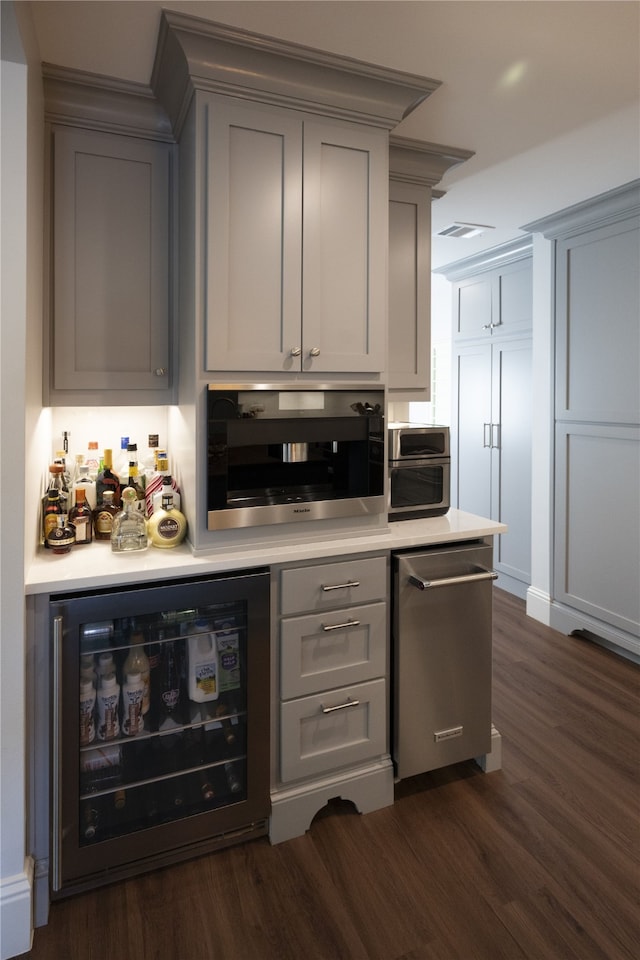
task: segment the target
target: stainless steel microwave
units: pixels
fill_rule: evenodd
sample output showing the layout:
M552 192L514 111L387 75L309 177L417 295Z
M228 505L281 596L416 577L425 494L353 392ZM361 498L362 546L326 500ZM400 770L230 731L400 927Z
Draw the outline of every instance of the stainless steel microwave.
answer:
M391 423L388 428L389 520L414 519L444 515L450 509L450 440L449 427L423 424L401 423Z
M339 389L321 385L296 385L209 385L207 396L207 524L210 531L278 523L352 517L384 513L386 506L384 494L385 465L384 452L384 390L353 387Z

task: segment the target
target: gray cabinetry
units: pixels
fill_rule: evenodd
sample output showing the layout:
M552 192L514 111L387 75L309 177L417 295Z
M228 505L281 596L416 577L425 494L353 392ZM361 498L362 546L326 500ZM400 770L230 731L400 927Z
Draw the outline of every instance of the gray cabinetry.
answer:
M170 226L171 144L131 136L56 125L52 129L52 245L51 322L48 337L49 403L170 403L173 380L172 365Z
M640 289L637 276L640 259L640 180L529 226L554 242L555 292L555 351L556 359L553 625L565 630L584 629L619 646L640 653L640 381Z
M305 833L314 815L330 799L338 795L353 801L362 813L393 802L393 774L389 752L389 661L387 596L388 592L388 562L384 555L283 569L278 575L278 647L275 670L277 714L275 718L274 775L270 837L274 843Z
M494 560L501 587L524 598L531 579L531 450L533 387L532 382L532 265L529 242L502 247L441 270L454 284L454 357L452 423L452 503L460 509L507 523L509 532L496 538Z
M210 371L381 372L385 365L385 256L387 172L386 133L353 124L323 121L293 111L205 94L202 113L207 125L207 204L206 369Z

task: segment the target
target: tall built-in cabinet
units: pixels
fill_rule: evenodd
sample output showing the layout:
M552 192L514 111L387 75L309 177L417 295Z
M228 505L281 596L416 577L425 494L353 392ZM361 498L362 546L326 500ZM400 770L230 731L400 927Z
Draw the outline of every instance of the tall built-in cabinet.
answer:
M555 448L553 588L552 625L569 632L579 628L640 656L640 291L638 268L640 261L640 180L526 226L527 230L541 233L553 243L555 344Z
M500 576L499 585L523 598L531 581L531 446L533 403L532 366L532 262L530 237L439 269L453 284L453 317L452 504L460 509L509 524L509 533L496 538L493 563Z

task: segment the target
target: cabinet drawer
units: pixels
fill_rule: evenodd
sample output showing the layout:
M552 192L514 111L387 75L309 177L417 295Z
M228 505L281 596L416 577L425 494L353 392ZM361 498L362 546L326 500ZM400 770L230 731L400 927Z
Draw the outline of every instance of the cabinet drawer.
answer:
M387 752L387 732L386 685L383 679L373 681L283 703L280 716L281 780L285 782L309 776L313 776L379 756Z
M284 620L281 624L280 669L281 699L289 699L386 675L386 603L379 603Z
M373 557L347 562L331 563L281 571L281 614L285 615L332 608L384 599L387 595L386 561L384 557Z

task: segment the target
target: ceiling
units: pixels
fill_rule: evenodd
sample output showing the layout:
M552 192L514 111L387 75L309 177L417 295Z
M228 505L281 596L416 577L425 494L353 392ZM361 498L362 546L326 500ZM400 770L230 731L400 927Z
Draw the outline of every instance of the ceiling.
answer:
M473 158L451 169L439 184L447 193L433 205L433 233L456 221L488 224L495 228L472 240L433 237L434 268L522 235L522 225L640 176L640 2L634 0L401 0L289 0L285 2L216 2L212 0L35 0L19 0L31 7L42 62L149 84L162 7L439 80L443 84L393 131L399 135L475 151Z

